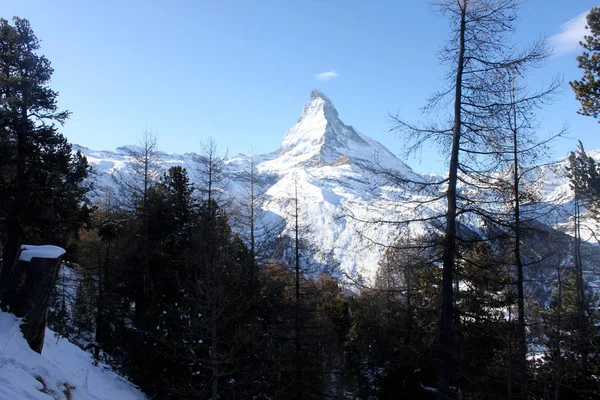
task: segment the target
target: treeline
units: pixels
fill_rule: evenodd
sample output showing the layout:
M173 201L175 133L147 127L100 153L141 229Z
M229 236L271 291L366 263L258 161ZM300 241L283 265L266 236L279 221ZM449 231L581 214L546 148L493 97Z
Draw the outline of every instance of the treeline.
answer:
M302 347L313 344L302 351L301 367L303 383L307 393L325 391L321 384L325 373L322 361L340 353L326 346L334 336L334 319L344 316L345 309L332 307L327 313L320 309L342 297L336 280L302 279L302 302L297 305L294 294L294 277L292 269L282 262L256 266L255 257L239 235L232 232L229 215L218 202L216 164L206 157L205 172L212 169L207 185L200 189L191 184L186 169L172 167L155 181L144 184L145 176L123 187L141 189L136 196L131 193L125 199L134 201L123 207L118 196L106 199L92 215L91 221L81 232L77 251L79 283L73 305L72 321L62 321L64 326L87 327L81 334L94 334L91 338L102 350L102 356L120 368L147 393L158 398L291 398L297 383L291 378L296 374L294 315L300 311L303 332ZM141 163L149 160L142 155ZM150 171L147 166L140 171Z
M138 200L124 207L115 193L101 201L80 233L75 256L79 265L64 283L76 282L76 290L57 291L53 327L83 345L98 346L100 360L114 365L153 398L369 399L435 398L438 371L440 307L442 300L442 275L443 237L434 230L425 236L405 237L389 249L372 283L358 282L351 289L336 278L301 265L300 281L295 274L294 241L275 242L260 247L272 250L271 255L252 254L246 240L231 229L232 216L214 199L222 196L195 187L182 167L173 167L148 185L148 195L132 196ZM567 235L535 225L523 228L526 293L527 363L521 366L516 277L512 254L513 238L496 234L493 239L460 242L455 272L453 376L451 396L469 399L523 398L597 398L600 394L596 376L600 371L598 298L594 290L584 282L582 295L574 256L578 250L585 265L595 262ZM203 171L219 170L204 157ZM204 187L221 187L220 182L210 182ZM573 155L581 164L584 153ZM61 303L66 306L60 317ZM293 256L279 257L282 252Z

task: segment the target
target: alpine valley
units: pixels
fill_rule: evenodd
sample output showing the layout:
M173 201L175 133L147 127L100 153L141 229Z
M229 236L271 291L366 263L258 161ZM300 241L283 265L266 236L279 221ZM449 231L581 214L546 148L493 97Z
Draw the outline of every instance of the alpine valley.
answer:
M323 266L333 266L343 276L353 279L361 277L369 280L374 277L378 264L385 256L387 248L402 238L419 236L429 232L441 232L445 203L444 197L438 193L416 191L408 182L433 182L444 178L432 174L428 175L417 173L381 144L342 122L334 105L323 93L315 89L303 107L299 120L283 137L280 148L272 153L261 155L238 155L223 160L228 183L226 191L233 197L242 198L247 195L247 177L250 171L255 171L260 199L260 217L265 237L269 231L272 237L293 237L297 193L301 236L314 250L308 252L312 260ZM534 185L541 201L555 206L549 212L547 207L532 218L531 222L562 234L568 244L573 197L566 174L566 159L548 166L540 167L528 175L530 183ZM112 151L95 151L82 146L73 146L85 155L93 169L94 197L101 198L107 190L118 191L114 175L130 173L131 150L135 146L125 146ZM191 178L195 179L202 156L194 153L178 154L160 153L160 166L166 170L171 166L180 165L187 169ZM460 221L463 227L476 235L483 229L480 218L466 217ZM598 152L587 152L596 158L600 156ZM591 237L587 230L584 234L589 242ZM237 229L244 230L243 223Z

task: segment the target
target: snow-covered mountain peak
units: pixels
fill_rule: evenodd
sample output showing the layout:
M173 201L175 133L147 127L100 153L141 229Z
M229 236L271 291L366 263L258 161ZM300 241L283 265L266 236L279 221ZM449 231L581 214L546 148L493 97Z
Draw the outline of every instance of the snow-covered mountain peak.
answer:
M338 112L330 99L319 90L314 89L311 93L308 101L304 104L300 117L297 122L285 135L276 157L263 165L264 169L275 172L298 166L313 166L331 163L344 157L350 161L369 162L376 158L391 168L400 169L409 168L397 159L392 153L379 143L360 133L351 126L345 125L339 118Z
M338 112L330 99L317 89L315 89L311 92L309 100L305 104L298 122L301 122L305 118L323 118L328 121L334 121L338 120Z
M319 152L320 148L326 144L326 134L330 131L337 125L343 125L339 119L338 113L333 104L323 93L316 89L311 92L309 100L303 106L300 118L291 130L286 133L282 141L280 153L288 153L293 156L308 155L313 156Z

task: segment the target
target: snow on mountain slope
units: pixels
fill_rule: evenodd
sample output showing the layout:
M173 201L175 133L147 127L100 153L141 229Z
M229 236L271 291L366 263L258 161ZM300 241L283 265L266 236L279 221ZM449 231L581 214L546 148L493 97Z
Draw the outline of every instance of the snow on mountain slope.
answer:
M408 166L400 161L386 148L381 144L360 133L350 126L345 125L338 117L338 113L333 104L323 93L315 89L311 93L308 102L304 105L299 120L284 136L276 158L261 163L260 171L281 172L299 166L316 166L334 162L343 157L347 157L351 160L370 163L377 159L379 163L388 168L413 172Z
M132 384L103 365L95 366L91 355L64 339L56 337L55 333L47 328L44 348L41 355L30 349L19 328L20 320L13 315L0 311L0 400L48 400L52 399L65 400L143 400L147 397Z
M114 179L114 175L119 172L128 173L129 169L129 165L133 158L130 149L135 149L136 146L123 146L118 148L114 151L95 151L80 145L73 145L74 151L81 151L86 157L89 163L92 167L92 178L97 188L101 190L105 188L115 188L116 184ZM160 152L160 155L162 168L167 169L172 166L181 166L188 167L195 164L197 155L188 153L181 155ZM97 196L103 193L96 193Z
M354 277L360 274L367 278L373 277L378 263L384 255L385 247L398 239L407 227L393 222L409 219L416 216L423 218L444 214L444 199L432 202L418 210L414 208L414 200L431 200L428 196L408 189L391 186L375 171L374 164L400 177L418 181L439 180L435 176L416 173L381 144L342 122L331 100L318 90L313 90L296 123L283 137L280 148L272 153L254 156L239 155L225 160L225 168L230 180L229 189L236 197L245 194L243 178L253 159L267 198L262 206L269 219L275 216L288 222L281 233L290 236L293 230L294 198L297 188L302 234L320 250L313 257L324 263L337 263L343 272ZM79 147L96 171L95 179L99 187L116 185L110 175L118 171L127 173L130 157L123 147L114 152L101 152ZM542 168L531 176L532 181L537 182L542 198L567 206L572 198L565 175L564 163ZM194 154L176 155L163 153L161 163L164 168L179 164L189 169L191 180L195 179L200 156ZM410 231L413 236L437 228L424 223L411 223ZM568 215L557 216L552 214L545 223L554 226L568 221ZM478 221L463 221L476 228Z
M374 243L389 243L394 241L398 233L397 227L392 225L375 227L362 222L373 218L390 219L392 211L398 204L386 197L390 191L378 185L378 178L369 170L376 163L401 175L417 178L418 174L414 172L381 144L360 133L340 120L337 111L331 101L320 91L314 89L302 110L299 120L284 136L279 150L270 154L254 156L254 161L267 195L263 208L272 219L273 213L290 222L294 184L298 186L299 205L303 216L303 227L319 252L315 257L320 261L327 259L331 262L331 254L344 272L354 276L359 272L367 276L372 276L383 251L381 247L365 252L367 246ZM75 146L85 154L94 170L94 180L97 187L96 195L101 197L103 188L116 186L112 174L128 172L128 164L131 160L127 147L121 147L114 151L94 151L81 146ZM251 156L239 155L225 160L225 167L230 179L229 190L236 195L244 193L242 179L243 173L249 169ZM161 153L161 164L164 169L174 165L181 165L188 169L191 179L195 180L199 159L197 154L178 155ZM292 227L288 224L283 233L287 233Z

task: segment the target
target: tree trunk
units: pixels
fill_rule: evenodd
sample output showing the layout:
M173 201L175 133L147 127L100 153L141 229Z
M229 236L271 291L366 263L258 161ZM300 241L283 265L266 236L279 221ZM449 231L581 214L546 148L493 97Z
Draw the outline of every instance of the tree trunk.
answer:
M562 371L561 337L562 313L562 279L561 275L560 266L557 266L557 279L558 301L556 323L556 327L555 350L554 354L555 360L555 381L554 400L560 400L561 381Z
M466 15L467 0L463 0L461 10L460 42L459 47L455 88L454 119L452 146L448 180L446 226L443 260L442 303L442 310L440 324L439 349L438 389L437 396L438 400L445 400L449 398L450 377L453 346L452 341L453 288L453 272L455 261L456 237L456 214L457 210L456 199L456 193L460 140L462 124L461 116L462 94L462 77L464 66Z
M588 356L587 345L587 324L585 312L585 292L582 261L581 256L581 231L580 227L581 211L580 201L576 193L575 200L575 256L576 278L577 300L577 306L579 330L579 341L578 345L581 359L580 369L580 376L582 380L585 380L587 376L587 360Z
M299 244L299 215L297 185L297 181L295 184L295 299L296 303L295 316L295 335L296 365L296 399L300 400L303 398L301 376L301 357L300 334L300 317L299 313L300 309L300 267Z
M521 255L521 242L520 205L519 168L517 132L517 117L516 110L513 114L512 128L513 134L513 164L514 169L513 182L513 195L515 200L514 215L514 233L515 237L514 250L514 260L517 271L517 302L518 312L517 335L517 367L518 381L523 382L527 382L527 358L526 328L525 315L524 288L524 280L523 265ZM513 96L512 100L514 105L515 100Z
M507 396L508 400L513 400L513 365L512 361L513 357L513 351L512 330L507 340L508 344L508 350L509 354L508 359L509 360L508 365L507 389ZM508 323L512 325L512 313L511 306L508 306Z
M218 339L216 314L217 315L216 299L213 298L211 302L211 310L212 314L211 321L211 350L212 372L212 385L211 383L212 400L218 400L219 396L218 388L219 370L219 361L217 343Z
M256 261L255 248L255 182L255 165L254 156L252 156L250 168L250 236L250 269L249 273L250 285L252 295L254 295L255 285L255 265Z
M2 256L2 269L0 277L0 297L3 301L3 308L6 308L6 299L10 286L9 282L18 251L19 231L18 222L14 221L8 221L7 238L4 244Z

